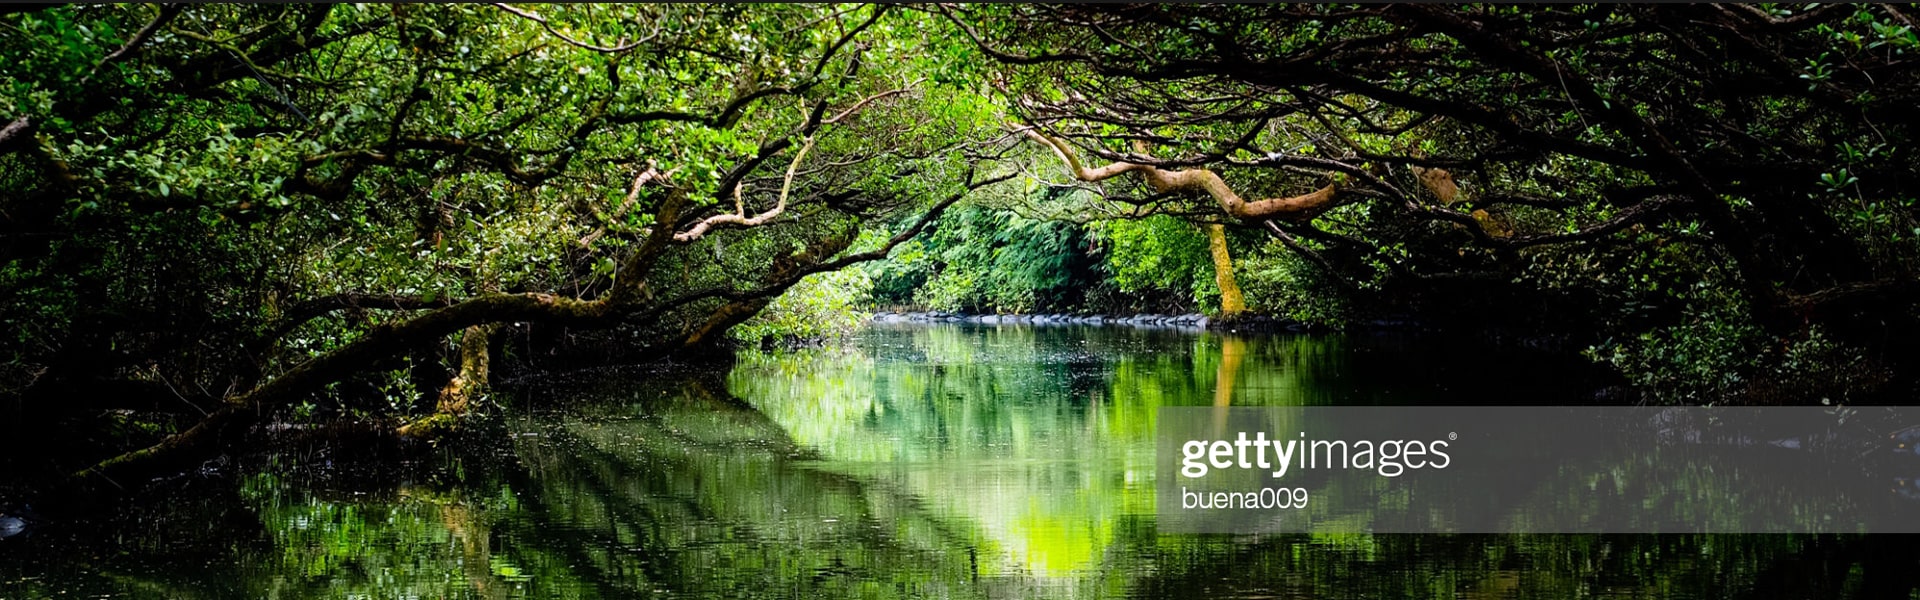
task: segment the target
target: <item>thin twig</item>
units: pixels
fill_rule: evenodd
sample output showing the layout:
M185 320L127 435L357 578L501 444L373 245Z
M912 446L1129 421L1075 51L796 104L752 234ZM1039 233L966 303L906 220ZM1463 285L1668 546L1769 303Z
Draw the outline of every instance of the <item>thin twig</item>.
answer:
M122 46L99 61L81 81L83 85L89 82L101 69L114 62L128 56L148 40L157 31L169 21L181 13L185 7L181 4L161 4L158 13L155 18L126 41Z
M530 11L525 11L511 6L505 3L493 3L492 5L505 11L520 17L540 24L551 34L574 46L593 51L607 53L619 53L631 50L651 41L659 35L658 30L639 40L631 43L616 42L616 46L611 47L601 46L581 41L562 33L545 18Z

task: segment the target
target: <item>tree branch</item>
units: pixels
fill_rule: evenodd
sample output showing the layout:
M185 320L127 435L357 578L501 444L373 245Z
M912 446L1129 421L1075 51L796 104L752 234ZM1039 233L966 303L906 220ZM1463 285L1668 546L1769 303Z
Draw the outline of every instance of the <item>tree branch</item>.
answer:
M813 137L807 137L799 151L787 169L776 204L771 209L751 217L746 216L742 191L737 188L734 192L737 213L712 216L701 221L688 230L675 234L673 238L676 243L686 243L700 239L710 230L719 227L751 227L761 225L775 218L785 210L796 169L814 144Z
M102 69L112 63L131 55L161 27L184 11L185 4L161 4L156 17L126 41L122 46L99 61L80 82L85 85Z
M1335 186L1331 184L1313 192L1297 196L1248 201L1237 194L1214 172L1201 168L1170 170L1133 162L1117 162L1097 168L1089 168L1082 165L1071 148L1066 143L1041 133L1035 128L1026 128L1026 136L1047 146L1066 163L1073 176L1082 181L1097 182L1126 173L1139 173L1156 192L1187 191L1202 191L1213 197L1227 214L1236 218L1253 221L1275 219L1298 221L1309 220L1335 204Z
M0 154L4 154L30 147L29 141L33 138L34 124L31 117L23 115L8 123L4 128L0 128Z
M1340 286L1352 290L1357 289L1356 285L1344 276L1323 255L1299 242L1297 238L1283 229L1277 224L1271 221L1266 221L1267 227L1289 250L1305 258L1318 267Z
M423 296L409 296L378 294L344 293L316 298L296 303L283 312L282 317L267 329L257 342L270 342L284 336L309 321L337 311L351 309L396 310L404 311L443 308L454 304L453 300L448 298L430 299Z
M664 180L671 177L679 168L675 168L663 173L657 170L655 163L649 159L647 168L637 175L621 205L614 210L615 214L623 214L630 210L637 202L641 189L650 182L656 179ZM604 235L607 230L606 222L613 218L601 213L602 224L591 233L581 238L577 243L582 248L590 247L592 243Z
M525 11L511 6L505 3L493 3L492 5L504 11L517 16L540 24L551 34L569 44L587 50L604 53L623 53L638 47L650 41L658 36L658 30L637 41L625 44L624 39L612 47L601 46L584 42L569 36L559 31L545 18L530 11Z

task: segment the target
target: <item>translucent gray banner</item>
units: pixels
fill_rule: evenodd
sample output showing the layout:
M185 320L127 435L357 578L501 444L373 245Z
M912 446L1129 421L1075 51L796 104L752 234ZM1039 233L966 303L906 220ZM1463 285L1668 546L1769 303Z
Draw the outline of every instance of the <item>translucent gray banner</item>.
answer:
M1163 533L1920 533L1920 407L1299 407L1245 408L1160 408L1157 425L1157 522Z

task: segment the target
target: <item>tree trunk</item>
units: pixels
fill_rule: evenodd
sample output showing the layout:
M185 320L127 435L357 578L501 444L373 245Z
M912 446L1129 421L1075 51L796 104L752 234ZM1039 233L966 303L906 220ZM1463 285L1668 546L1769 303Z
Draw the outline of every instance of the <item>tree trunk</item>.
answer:
M1244 296L1234 275L1232 261L1227 244L1223 224L1212 224L1207 226L1211 256L1215 271L1217 285L1221 293L1221 317L1228 319L1240 316L1245 310Z
M468 326L463 334L459 352L460 364L455 374L439 392L434 413L403 425L396 431L400 436L414 438L430 438L446 433L458 425L460 419L470 412L475 398L483 392L489 381L488 371L490 363L489 346L492 335L498 328L497 324Z
M420 314L401 322L378 326L351 342L303 362L230 401L191 428L168 437L153 446L116 456L69 476L68 485L81 489L106 489L101 484L120 487L165 470L189 467L215 452L223 441L241 436L255 420L306 395L370 367L385 358L477 325L537 321L610 327L634 307L641 288L674 236L671 227L655 227L619 270L615 286L601 299L587 300L542 293L501 294L489 293ZM671 192L656 213L656 223L675 223L688 202L685 194Z
M125 453L68 476L64 490L86 494L140 483L159 472L189 468L215 454L225 442L241 436L259 418L367 368L388 357L478 326L531 322L599 328L615 327L630 319L658 316L660 312L704 298L731 298L731 304L763 302L810 274L884 258L895 248L918 235L949 207L972 191L1013 178L1012 173L977 181L969 170L964 189L940 200L905 230L884 241L879 248L827 260L850 246L859 232L853 227L815 242L802 252L777 259L768 286L735 293L697 292L666 302L645 299L648 275L676 237L673 227L655 226L617 272L614 286L602 297L590 300L543 293L488 293L418 314L400 322L377 326L347 344L307 360L230 400L196 425L147 448ZM677 223L687 202L685 193L670 193L655 214L656 224ZM484 346L476 343L462 348L463 364L470 355L485 363ZM723 310L719 322L739 322L753 313L739 310ZM725 328L710 328L695 340L712 339ZM470 381L485 381L478 369Z

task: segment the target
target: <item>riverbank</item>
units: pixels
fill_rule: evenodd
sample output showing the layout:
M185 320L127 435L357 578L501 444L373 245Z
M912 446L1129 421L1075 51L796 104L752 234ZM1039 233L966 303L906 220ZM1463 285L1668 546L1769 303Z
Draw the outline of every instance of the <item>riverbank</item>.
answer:
M1335 331L1330 327L1264 315L1247 315L1231 319L1219 319L1196 313L1174 315L1146 313L1129 315L1048 314L973 314L938 311L915 311L911 312L881 312L869 318L874 323L970 323L994 325L1005 324L1117 326L1195 330L1310 333ZM1380 321L1372 324L1381 327L1405 327L1411 324L1399 321Z

